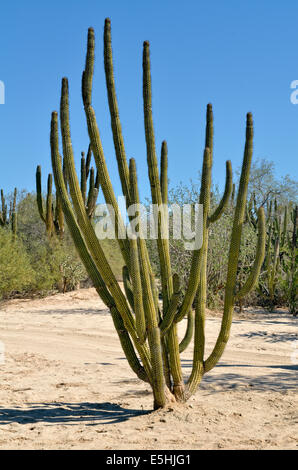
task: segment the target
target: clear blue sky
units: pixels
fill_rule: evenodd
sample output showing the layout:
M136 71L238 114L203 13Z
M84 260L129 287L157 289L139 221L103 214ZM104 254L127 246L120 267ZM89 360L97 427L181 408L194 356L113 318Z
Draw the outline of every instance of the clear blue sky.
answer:
M255 126L254 158L266 158L275 162L278 175L297 175L298 127L298 106L290 103L290 83L298 77L298 0L251 0L247 2L236 0L214 0L210 2L198 0L152 0L148 2L132 0L53 0L49 1L25 0L10 0L1 3L0 34L0 78L6 85L6 104L0 106L0 186L8 193L14 186L31 190L35 189L35 169L37 164L42 164L44 185L50 166L49 130L51 111L58 109L61 77L67 76L70 82L71 128L77 163L81 152L87 148L88 140L80 93L82 72L84 65L87 28L93 25L96 36L96 60L93 99L108 165L118 194L120 190L111 135L103 66L103 28L105 16L111 18L116 85L127 155L136 158L143 197L148 194L147 171L142 109L142 40L150 40L153 83L153 111L158 154L162 139L167 139L169 150L169 175L171 184L190 180L201 167L204 138L205 109L208 102L213 104L215 117L214 182L224 185L225 159L231 159L234 170L240 165L243 153L246 111L253 111Z

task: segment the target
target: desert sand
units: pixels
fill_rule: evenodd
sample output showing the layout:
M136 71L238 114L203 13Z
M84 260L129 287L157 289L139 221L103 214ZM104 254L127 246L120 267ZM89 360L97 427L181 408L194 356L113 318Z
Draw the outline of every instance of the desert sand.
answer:
M185 405L178 405L167 410L152 412L152 396L149 386L139 381L127 364L109 313L99 299L94 289L87 289L35 300L13 300L0 303L0 338L5 348L4 362L0 366L1 375L0 390L0 449L296 449L298 444L297 393L296 394L298 358L297 321L284 310L273 313L248 310L240 315L235 313L230 340L219 365L205 376L195 396ZM214 344L220 324L220 314L208 312L206 331L208 353ZM182 356L183 369L187 378L191 368L192 346ZM183 321L180 326L182 336L185 326Z

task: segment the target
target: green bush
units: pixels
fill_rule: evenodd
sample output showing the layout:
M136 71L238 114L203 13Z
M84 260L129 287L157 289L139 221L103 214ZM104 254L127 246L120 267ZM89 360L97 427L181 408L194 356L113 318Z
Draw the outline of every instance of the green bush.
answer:
M17 239L13 241L12 233L8 230L1 228L0 231L0 298L3 299L8 298L17 293L22 293L35 283L35 273L30 264L30 259L21 240Z
M228 257L228 253L233 221L233 209L232 202L219 220L210 226L209 233L207 275L207 308L218 308L222 305L227 272ZM237 279L238 279L238 289L247 277L255 258L255 254L257 239L257 235L254 229L248 224L244 224L243 229L243 235L240 250ZM171 229L169 241L171 260L173 271L179 275L181 287L181 299L184 294L186 289L189 276L192 252L185 249L183 240L176 240L171 237ZM180 184L176 188L172 188L170 192L169 204L177 204L181 206L184 204L194 204L198 202L199 198L198 185L192 181L187 185ZM155 241L149 240L147 242L150 255L155 271L157 277L159 277L158 267L158 255ZM243 304L256 303L256 293L254 290L239 305L241 309ZM214 186L212 194L212 206L216 207L220 198L219 190ZM171 217L169 217L169 223L171 227Z

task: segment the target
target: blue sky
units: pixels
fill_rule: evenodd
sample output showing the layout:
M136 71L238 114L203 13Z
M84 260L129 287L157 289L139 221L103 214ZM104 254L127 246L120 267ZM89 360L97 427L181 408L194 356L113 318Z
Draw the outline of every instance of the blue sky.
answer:
M142 198L148 194L146 155L142 109L142 44L144 40L150 40L153 87L153 112L158 154L163 139L167 139L169 151L169 176L171 185L194 178L201 167L204 141L205 110L208 102L214 104L215 136L213 180L222 187L224 183L225 159L231 159L234 170L241 164L244 142L246 112L253 111L255 126L254 159L266 158L275 162L278 176L289 174L293 177L297 176L298 124L298 106L290 103L290 83L298 77L298 4L296 0L251 0L247 2L214 0L210 2L195 0L175 1L95 0L9 1L1 1L0 36L0 80L5 83L5 104L0 106L0 156L1 162L0 185L7 193L15 187L35 190L35 165L42 164L44 186L50 167L49 128L51 111L58 109L61 77L67 76L70 82L71 128L77 163L82 149L87 150L88 139L80 92L82 71L84 66L87 28L93 25L96 36L96 58L93 99L107 161L117 195L120 190L111 133L103 66L103 28L105 16L111 18L116 85L127 155L136 159Z

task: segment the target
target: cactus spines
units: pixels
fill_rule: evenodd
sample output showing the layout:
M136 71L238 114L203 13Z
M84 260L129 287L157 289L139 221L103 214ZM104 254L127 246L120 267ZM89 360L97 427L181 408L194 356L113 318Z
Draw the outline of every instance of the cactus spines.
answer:
M168 228L167 211L168 194L167 175L168 160L166 142L162 143L160 173L157 160L152 111L151 80L149 44L146 40L143 45L143 93L144 121L148 171L152 202L158 205L158 231L157 244L161 275L160 280L163 302L158 302L156 285L145 239L141 236L127 238L125 229L107 168L94 109L92 105L92 89L94 58L94 30L89 28L86 61L82 79L82 94L91 148L95 160L98 176L106 203L110 205L109 210L114 212L116 235L125 263L123 274L125 295L118 284L86 211L87 193L84 182L80 184L76 173L70 133L68 83L66 77L62 81L60 112L63 153L63 165L58 150L58 116L56 112L52 113L51 128L51 156L56 189L74 243L100 297L109 309L124 352L133 371L142 379L151 384L154 397L154 408L164 407L171 401L185 401L196 389L203 375L215 366L222 354L228 339L236 295L235 288L242 227L244 221L249 173L251 164L253 131L251 114L247 114L246 141L242 170L235 211L229 256L224 311L221 328L217 341L209 357L205 361L204 352L205 339L204 326L206 298L206 272L209 225L222 215L229 200L232 188L232 171L230 162L226 162L226 183L223 197L214 212L210 215L211 179L213 144L213 113L211 104L207 105L205 147L203 161L200 201L203 206L203 244L201 248L194 250L188 286L184 298L180 304L180 286L178 275L172 272L168 239L163 235ZM112 130L115 150L123 193L130 204L140 204L135 160L131 158L128 165L125 153L115 89L112 55L110 19L105 21L104 42L104 60ZM256 281L264 250L264 217L262 209L258 216L259 228L258 257L245 284L245 292L252 288ZM194 351L192 372L185 385L183 378L180 353L189 345L194 329ZM179 344L176 324L187 315L188 321L185 336ZM86 176L89 166L82 155L81 174ZM197 298L195 314L191 309L196 294ZM67 186L63 174L63 166L67 174ZM132 227L133 222L130 215L128 227Z

